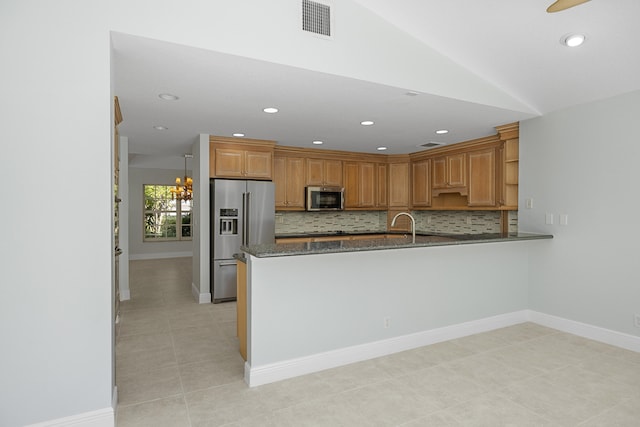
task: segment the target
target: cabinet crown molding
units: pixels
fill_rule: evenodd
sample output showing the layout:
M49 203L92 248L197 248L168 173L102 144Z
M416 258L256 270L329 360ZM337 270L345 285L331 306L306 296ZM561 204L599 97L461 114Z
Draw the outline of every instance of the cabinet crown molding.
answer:
M252 139L248 138L228 137L210 135L209 140L210 144L223 145L227 145L239 148L243 147L261 148L266 149L273 150L276 145L276 141L264 140Z

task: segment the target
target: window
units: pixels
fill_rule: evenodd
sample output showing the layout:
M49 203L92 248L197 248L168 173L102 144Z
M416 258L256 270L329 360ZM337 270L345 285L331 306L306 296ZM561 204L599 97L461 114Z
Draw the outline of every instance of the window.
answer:
M175 186L167 185L152 185L144 184L144 241L164 241L191 240L192 236L191 205L191 201L173 200L171 190Z

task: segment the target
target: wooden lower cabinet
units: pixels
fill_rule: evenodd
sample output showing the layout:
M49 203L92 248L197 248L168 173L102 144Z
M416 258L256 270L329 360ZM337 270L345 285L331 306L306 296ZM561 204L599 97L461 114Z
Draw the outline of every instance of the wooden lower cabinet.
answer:
M276 239L276 243L306 243L311 242L311 238L309 237L288 237L284 238L278 238Z
M239 350L241 355L246 362L247 358L247 267L246 263L238 260L237 263L237 334L239 341Z

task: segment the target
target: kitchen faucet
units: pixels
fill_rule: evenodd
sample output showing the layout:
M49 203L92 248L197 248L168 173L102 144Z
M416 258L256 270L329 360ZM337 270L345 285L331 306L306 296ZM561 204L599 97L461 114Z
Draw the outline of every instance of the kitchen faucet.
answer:
M415 221L414 217L410 214L406 212L400 212L394 216L391 223L391 227L395 226L395 224L396 220L399 216L404 215L409 217L411 221L412 237L412 243L415 243Z

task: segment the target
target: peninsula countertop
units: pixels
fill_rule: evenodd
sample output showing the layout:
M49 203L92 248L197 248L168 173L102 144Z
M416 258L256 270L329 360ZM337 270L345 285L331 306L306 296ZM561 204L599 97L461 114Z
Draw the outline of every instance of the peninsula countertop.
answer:
M248 254L259 258L349 252L396 249L406 248L472 244L547 239L552 239L553 235L518 232L520 233L465 234L426 234L416 233L415 244L410 236L389 238L383 237L365 240L338 240L314 242L277 243L244 246L240 249Z

